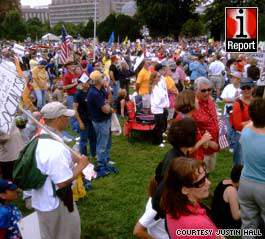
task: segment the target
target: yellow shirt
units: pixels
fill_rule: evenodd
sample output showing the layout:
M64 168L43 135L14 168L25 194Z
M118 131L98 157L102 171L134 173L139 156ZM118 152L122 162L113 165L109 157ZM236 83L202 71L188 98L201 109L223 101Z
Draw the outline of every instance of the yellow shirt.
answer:
M35 67L34 67L32 72L33 86L34 90L38 90L40 89L44 90L45 89L44 86L47 81L48 78L47 75L45 68L42 68L42 69L37 66ZM37 81L34 79L39 79L37 80L41 82L41 85L39 85Z
M149 94L149 84L151 73L151 71L149 70L147 70L144 68L139 72L136 83L139 84L139 95Z
M172 77L168 76L165 77L165 81L167 89L167 90L171 90L175 88L176 88L174 80L173 81Z

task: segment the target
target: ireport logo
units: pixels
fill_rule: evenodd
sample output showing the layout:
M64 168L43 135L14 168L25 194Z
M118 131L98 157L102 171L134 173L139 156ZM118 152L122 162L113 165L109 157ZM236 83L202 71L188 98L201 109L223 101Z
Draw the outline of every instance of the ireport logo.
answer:
M225 7L225 26L226 52L235 53L253 53L257 52L258 48L258 39L257 35L258 31L258 7L247 7L237 8Z

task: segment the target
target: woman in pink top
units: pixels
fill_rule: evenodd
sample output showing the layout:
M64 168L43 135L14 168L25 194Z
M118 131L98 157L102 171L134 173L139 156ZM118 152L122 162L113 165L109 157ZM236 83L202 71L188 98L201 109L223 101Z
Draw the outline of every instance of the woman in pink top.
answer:
M171 239L211 239L224 238L218 234L218 230L214 224L207 215L205 209L201 208L199 203L201 199L207 198L209 194L210 182L207 177L206 167L203 161L182 157L171 161L170 165L167 172L164 181L164 185L160 205L166 213L166 224Z

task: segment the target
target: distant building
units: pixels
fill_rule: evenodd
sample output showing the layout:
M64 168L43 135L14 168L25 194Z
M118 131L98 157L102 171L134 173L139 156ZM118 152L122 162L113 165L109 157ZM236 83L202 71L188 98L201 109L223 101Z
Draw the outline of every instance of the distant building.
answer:
M52 27L53 26L62 21L66 22L70 22L75 24L82 23L86 24L89 19L94 19L95 0L52 0L52 2L49 6L50 23ZM107 16L114 12L118 13L122 13L122 9L125 4L133 0L96 0L96 18L97 22L104 21Z
M25 21L26 21L31 18L36 18L40 19L42 23L46 23L44 22L49 21L49 11L48 6L43 6L32 8L29 6L21 6L21 9L22 15Z

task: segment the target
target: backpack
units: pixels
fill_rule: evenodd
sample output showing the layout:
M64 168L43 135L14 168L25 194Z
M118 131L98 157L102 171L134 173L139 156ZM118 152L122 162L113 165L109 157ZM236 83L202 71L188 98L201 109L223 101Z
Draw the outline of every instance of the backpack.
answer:
M13 181L17 186L23 190L40 189L46 181L47 175L43 175L39 169L37 167L37 163L35 157L35 153L37 146L39 138L44 139L52 139L50 135L44 134L43 134L36 137L35 137L21 150L17 159L15 162L13 172Z

